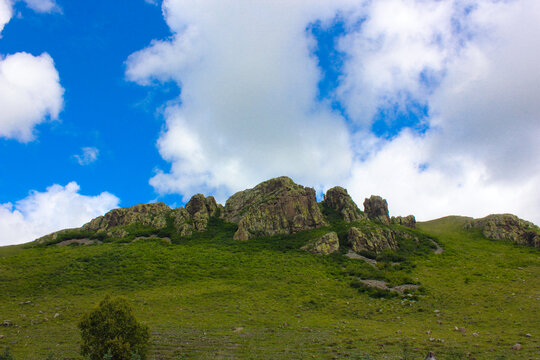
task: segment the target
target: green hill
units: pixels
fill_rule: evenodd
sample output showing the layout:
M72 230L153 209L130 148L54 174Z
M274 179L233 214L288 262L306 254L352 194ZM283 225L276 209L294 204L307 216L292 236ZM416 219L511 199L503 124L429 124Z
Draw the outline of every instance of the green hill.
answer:
M325 223L313 229L270 236L255 235L245 242L233 239L239 226L224 220L218 212L208 217L203 231L192 231L191 235L160 237L148 233L137 241L135 232L120 238L110 237L99 244L58 246L53 243L33 243L0 249L0 351L9 346L16 359L45 359L49 354L58 359L78 359L80 339L76 325L82 314L108 294L126 296L132 303L137 319L148 325L151 332L150 359L423 359L430 350L440 359L535 359L539 353L540 251L533 247L484 238L479 228L464 229L470 218L450 217L417 224L417 230L362 218L360 211L352 222L346 222L327 203L319 204ZM365 251L360 254L378 262L373 265L361 259L350 258L347 234L352 226L366 232L387 231L395 234L398 248L375 252ZM332 230L339 236L339 250L329 255L314 254L301 249ZM382 280L390 287L407 284L419 287L403 293L367 287L359 280ZM436 254L433 240L445 250ZM522 350L511 350L515 343L521 343Z

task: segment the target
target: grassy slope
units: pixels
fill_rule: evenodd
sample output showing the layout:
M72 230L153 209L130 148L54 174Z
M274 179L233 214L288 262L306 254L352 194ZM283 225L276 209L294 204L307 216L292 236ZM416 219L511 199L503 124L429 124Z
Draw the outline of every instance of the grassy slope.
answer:
M538 250L483 239L479 234L460 231L463 219L453 217L420 224L421 231L435 235L445 251L442 255L417 256L412 259L416 266L404 273L372 269L369 265L337 255L326 257L312 255L297 249L308 240L325 232L317 230L288 237L274 237L239 243L231 240L234 227L218 223L207 233L169 246L158 241L143 241L130 244L114 243L81 247L15 248L0 248L0 321L11 320L16 326L0 327L0 350L9 345L17 359L44 359L51 351L59 358L78 358L78 334L76 323L83 312L103 298L104 294L124 295L131 299L138 319L150 325L153 346L150 358L163 359L249 358L258 359L294 358L419 359L432 349L440 359L465 359L468 352L476 359L520 359L537 358L540 335L538 329L540 254ZM387 278L398 283L399 277L409 277L425 286L427 294L416 301L406 301L399 298L374 299L350 287L351 274ZM509 348L518 341L524 347L519 353ZM453 327L465 327L465 336Z

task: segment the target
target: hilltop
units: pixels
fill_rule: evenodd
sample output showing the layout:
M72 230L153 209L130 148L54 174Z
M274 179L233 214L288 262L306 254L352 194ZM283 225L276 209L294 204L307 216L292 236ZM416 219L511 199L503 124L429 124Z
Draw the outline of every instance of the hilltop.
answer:
M158 359L255 358L260 359L293 358L419 359L433 350L438 359L533 359L540 345L537 329L540 262L538 227L511 215L493 215L483 219L449 217L417 224L413 215L390 217L386 200L374 195L365 199L362 211L342 187L330 188L318 204L313 189L296 184L288 177L280 177L239 192L220 205L212 196L196 195L183 207L173 209L162 203L144 204L113 210L76 229L62 230L21 246L0 248L0 325L0 350L9 345L17 359L42 359L52 352L56 358L78 358L78 343L75 325L82 314L108 293L125 295L132 301L137 317L150 326L152 342L151 357ZM521 350L511 348L520 342Z

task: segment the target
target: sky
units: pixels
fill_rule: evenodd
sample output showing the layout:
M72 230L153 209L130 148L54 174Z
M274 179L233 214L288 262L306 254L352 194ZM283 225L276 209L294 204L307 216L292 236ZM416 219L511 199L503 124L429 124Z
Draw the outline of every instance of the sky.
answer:
M158 201L181 207L196 193L212 194L222 203L234 193L276 176L288 175L296 182L316 189L319 199L327 189L337 185L345 187L359 206L373 193L388 199L390 215L414 214L419 221L450 215L482 217L492 213L512 213L540 225L540 2L536 0L258 0L120 0L114 1L0 0L0 235L0 245L23 243L64 228L78 227L113 208Z

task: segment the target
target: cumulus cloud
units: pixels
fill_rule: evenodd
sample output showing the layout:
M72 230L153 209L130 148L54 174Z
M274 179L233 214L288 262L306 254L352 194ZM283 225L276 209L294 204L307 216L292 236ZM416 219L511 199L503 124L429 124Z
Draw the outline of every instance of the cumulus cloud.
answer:
M187 196L199 191L216 194L222 199L234 191L275 175L289 175L299 182L322 189L335 184L346 184L359 202L373 192L386 196L396 213L416 212L423 219L454 213L482 216L490 212L512 212L540 223L538 182L540 174L540 97L539 39L534 34L540 33L540 2L533 0L510 1L480 0L391 0L343 2L314 1L262 2L236 1L224 3L169 0L163 3L164 16L173 34L169 39L155 40L146 48L128 57L126 77L145 86L174 81L181 87L181 97L170 102L164 113L166 125L158 141L158 150L172 168L159 170L150 182L161 193L176 192ZM344 56L338 86L328 98L317 101L317 85L322 75L314 55L316 43L307 30L315 20L329 25L336 17L344 21L345 35L338 40L338 49ZM389 108L406 112L413 103L428 109L423 120L429 129L421 134L403 130L391 139L378 138L371 130L374 121ZM328 103L338 99L347 115L347 119L331 110ZM390 126L398 126L391 117L387 117Z
M352 161L348 134L345 122L327 106L316 102L317 86L321 73L310 51L314 43L305 26L318 18L334 16L335 5L326 1L308 2L277 1L273 2L165 1L163 5L166 20L174 35L171 39L153 42L149 47L134 54L127 61L127 77L142 84L149 84L156 81L176 81L182 88L181 105L170 105L165 114L167 127L157 142L161 155L172 164L170 171L157 173L150 183L161 193L180 192L188 196L197 191L203 190L223 195L273 176L287 174L304 181L308 179L319 184L347 175Z
M82 150L81 148L82 152L81 154L77 154L73 156L77 161L79 164L83 166L88 165L96 161L98 157L99 153L98 149L94 147L83 147Z
M66 228L79 227L93 218L103 214L113 208L118 207L119 199L110 193L104 192L95 196L80 195L80 186L74 182L70 182L66 186L56 185L47 188L45 192L32 191L29 196L13 204L9 203L0 204L0 246L29 242L37 238L58 230Z
M34 138L34 127L38 124L49 119L53 120L57 119L63 105L63 96L64 90L60 84L58 72L55 68L52 58L46 53L36 56L22 52L2 57L0 55L0 110L0 137L16 139L23 142L28 142Z

